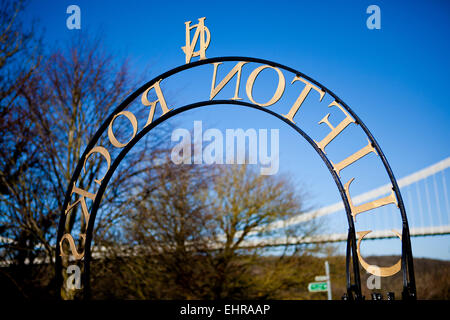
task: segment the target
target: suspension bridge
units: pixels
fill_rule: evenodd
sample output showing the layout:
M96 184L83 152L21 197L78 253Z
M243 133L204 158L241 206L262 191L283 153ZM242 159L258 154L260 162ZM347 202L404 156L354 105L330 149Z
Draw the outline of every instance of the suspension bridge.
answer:
M450 166L450 157L407 176L397 180L405 204L411 236L416 237L450 234L450 228L448 190L447 185L449 184L447 171ZM348 235L346 231L348 227L343 202L337 203L304 213L285 221L276 221L268 227L273 230L286 228L305 223L314 219L327 218L328 232L323 234L300 238L292 237L287 240L285 236L262 240L257 238L245 241L245 246L278 245L301 243L335 242L346 241ZM372 230L364 239L397 238L393 230L402 231L400 215L398 209L394 204L372 210L374 211L367 214L358 214L356 224L357 230ZM352 198L353 204L357 205L388 195L393 188L390 183L377 188ZM376 217L375 224L373 217Z

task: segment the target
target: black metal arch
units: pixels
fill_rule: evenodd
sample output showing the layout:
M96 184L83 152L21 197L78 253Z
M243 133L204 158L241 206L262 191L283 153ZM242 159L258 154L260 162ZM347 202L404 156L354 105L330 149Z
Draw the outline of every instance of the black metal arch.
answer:
M219 57L198 61L177 67L162 74L143 85L128 97L108 116L89 143L79 161L70 182L62 209L58 230L56 250L56 283L59 289L62 284L62 266L59 243L64 233L65 219L65 211L71 198L72 187L80 175L86 155L95 145L101 136L106 130L116 114L122 111L148 88L161 79L165 79L179 72L199 66L216 62L237 61L243 61L264 64L290 72L311 82L334 98L353 118L366 134L381 159L390 179L396 196L402 219L402 250L403 290L402 295L404 299L416 299L416 292L409 229L404 205L397 182L384 154L372 134L358 116L338 97L330 90L313 79L298 71L278 63L258 58L240 57ZM231 100L212 100L198 102L179 107L163 115L137 133L135 137L125 146L114 160L103 179L92 207L86 233L84 253L84 271L83 276L84 298L90 298L90 268L92 235L96 215L104 192L115 170L126 155L137 142L151 130L168 119L183 112L201 107L220 104L229 105L239 105L263 111L283 121L300 134L314 149L319 155L327 167L337 186L344 204L349 227L348 231L346 264L347 292L348 299L364 299L361 293L361 286L359 268L356 249L356 237L354 223L348 199L340 179L326 155L302 129L279 114L269 109L248 102ZM353 270L353 284L350 269L351 265Z

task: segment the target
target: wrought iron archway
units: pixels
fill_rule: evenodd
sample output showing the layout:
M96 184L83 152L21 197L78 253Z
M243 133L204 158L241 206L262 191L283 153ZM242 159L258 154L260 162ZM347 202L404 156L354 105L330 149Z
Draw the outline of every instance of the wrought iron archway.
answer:
M416 293L412 254L408 222L404 205L397 182L385 156L376 140L363 122L350 107L330 90L313 79L296 70L278 63L258 58L240 57L218 57L202 60L183 65L168 71L156 77L142 86L124 100L106 119L88 144L76 167L67 190L60 218L57 239L55 272L56 270L56 282L59 289L63 284L61 251L59 245L63 236L66 220L66 211L72 195L72 187L80 175L85 159L118 113L122 112L127 106L154 84L177 73L203 65L219 62L226 62L230 61L259 63L284 70L309 81L328 94L348 112L362 129L380 158L392 184L402 221L402 236L401 267L403 275L403 290L402 295L403 299L416 299ZM308 142L320 156L333 178L341 196L346 212L348 224L348 231L346 257L346 267L347 293L348 299L362 300L360 274L357 253L356 233L353 218L349 201L339 176L327 156L305 132L295 124L279 114L271 110L249 102L230 100L209 100L197 102L176 108L161 116L136 134L120 152L113 162L103 178L92 206L87 226L84 244L84 271L82 278L84 298L90 298L90 275L91 245L94 225L97 212L104 192L115 170L126 155L137 142L146 134L163 122L174 116L192 109L219 104L226 105L237 105L256 109L267 113L288 124ZM351 268L353 272L353 280L352 275Z

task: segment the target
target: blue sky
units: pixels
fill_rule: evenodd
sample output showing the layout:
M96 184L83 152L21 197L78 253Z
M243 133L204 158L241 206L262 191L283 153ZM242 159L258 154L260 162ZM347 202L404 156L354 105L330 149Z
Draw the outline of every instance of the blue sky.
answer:
M80 31L102 36L107 48L121 58L129 56L137 69L150 69L149 78L185 63L181 48L185 43L185 21L206 17L206 24L211 32L211 43L207 51L207 57L226 56L247 56L272 60L296 69L318 81L334 92L350 106L367 125L381 146L397 178L403 177L449 156L449 129L450 114L447 97L450 69L450 45L448 40L450 27L450 3L445 1L198 1L66 1L32 0L26 12L29 20L36 19L45 30L45 41L50 48L62 44ZM301 141L285 128L281 128L280 152L282 171L293 173L294 179L307 188L313 199L310 205L318 207L339 201L339 195L328 174L314 153ZM180 122L188 129L192 129L192 120L202 120L220 128L248 127L248 116L259 120L257 127L253 122L252 128L275 128L280 124L262 115L255 115L249 111L242 112L240 117L227 110L219 108L211 112L201 111L187 115ZM450 259L450 237L413 238L414 255ZM76 3L81 9L81 31L66 29L66 7ZM373 3L381 8L381 30L369 30L366 26L366 8ZM355 195L388 182L376 176L355 184ZM190 85L169 88L176 92L175 101L188 101L199 89ZM367 254L388 254L393 240L387 240L380 246L373 242L369 244ZM333 149L341 160L348 154L330 146L330 153ZM372 162L368 161L358 170L368 170ZM286 82L289 87L291 78L286 77Z

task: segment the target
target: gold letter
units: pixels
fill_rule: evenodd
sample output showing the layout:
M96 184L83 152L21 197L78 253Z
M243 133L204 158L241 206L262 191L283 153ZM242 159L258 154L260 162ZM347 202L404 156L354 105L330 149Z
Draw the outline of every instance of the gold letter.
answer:
M222 64L221 62L213 63L214 67L214 71L213 76L211 89L210 96L210 100L211 100L216 96L218 92L220 92L225 85L230 81L233 76L237 73L237 78L236 83L235 94L233 98L230 99L235 100L240 100L242 99L238 97L239 91L240 81L242 66L248 62L238 62L233 68L216 87L215 85L216 81L216 77L217 73L218 65Z
M71 194L76 193L80 195L80 197L74 203L69 205L65 211L66 216L77 204L81 202L82 215L81 217L82 225L84 221L85 222L86 229L88 224L90 216L86 203L85 198L87 197L91 199L91 200L95 200L96 195L89 192L76 187L74 182ZM60 245L61 256L65 256L62 247L62 243L66 238L69 243L72 253L77 261L84 256L84 253L79 254L76 250L76 247L73 238L70 233L67 233L61 238ZM85 240L85 232L79 235ZM84 220L83 219L84 216Z
M85 160L83 166L84 171L86 174L86 170L85 165L87 160L91 154L96 153L100 153L106 159L108 166L107 171L109 170L111 161L111 157L107 149L101 146L96 146L86 155ZM100 178L102 179L95 179L94 181L98 184L100 185L104 177Z
M297 99L287 115L282 115L293 123L296 124L293 120L293 118L308 95L311 89L313 89L317 91L320 95L320 97L319 101L323 101L322 100L324 96L325 92L316 86L298 76L296 76L291 83L292 84L296 81L300 80L301 81L306 84L300 95Z
M79 260L83 258L84 254L84 250L82 253L78 253L76 247L74 240L70 233L67 233L63 235L59 244L60 246L60 256L65 257L63 256L67 256L64 252L62 246L63 241L66 240L69 242L70 249L75 259L75 260ZM84 234L80 234L80 235L84 242L85 241L86 235Z
M390 195L383 198L377 199L372 201L355 207L352 202L349 191L349 187L352 182L355 178L351 178L344 186L345 192L351 209L352 215L355 219L357 214L370 210L389 204L396 204L397 206L397 201L393 190L392 190Z
M163 95L160 87L160 83L162 80L161 78L160 80L146 90L143 94L141 98L141 101L144 106L151 106L151 107L148 119L146 124L144 128L151 123L152 123L157 103L160 102L160 103L162 110L162 116L173 109L168 109L166 102ZM158 99L152 102L149 102L147 97L148 93L152 88L154 88Z
M330 116L329 112L318 124L325 123L328 125L331 130L331 131L323 140L318 143L315 140L315 142L320 149L325 153L325 147L341 132L351 123L355 123L355 120L345 111L341 105L340 105L335 101L334 101L327 107L336 106L346 115L346 118L335 127L332 126L328 119L329 115Z
M75 183L74 182L73 187L71 194L76 193L80 195L80 197L74 203L69 205L65 211L66 216L67 215L69 211L79 203L81 202L81 206L83 215L87 226L87 225L89 221L90 214L87 207L85 199L87 197L94 201L96 196L96 194L94 194L76 187Z
M185 22L186 28L186 46L181 47L186 56L186 64L189 63L192 57L200 56L200 60L206 59L205 52L209 45L210 41L210 32L208 28L204 24L205 17L198 19L199 23L190 27L191 21ZM195 52L194 53L194 49L198 40L200 34L200 47L199 51ZM190 33L191 29L195 28L196 26L196 30L194 34L194 38L190 42ZM206 33L207 40L205 40L205 35Z
M246 86L246 91L247 95L251 102L259 106L266 107L271 105L277 102L281 97L284 92L285 86L285 79L283 73L277 68L268 65L264 65L255 69L250 75L247 81ZM258 103L253 100L252 93L253 86L256 79L260 72L266 68L270 68L275 70L278 74L279 79L277 89L274 95L267 103L263 104Z
M335 165L335 164L330 161L333 166L334 169L337 173L339 177L340 175L340 171L349 165L357 161L358 160L371 152L377 153L375 149L372 145L370 141L369 141L368 145L353 154Z
M358 238L357 247L357 252L358 258L361 264L366 271L374 275L381 277L386 277L391 276L397 273L401 270L401 259L394 265L390 267L378 267L373 265L369 265L361 256L360 251L360 244L362 240L367 234L372 231L362 231L357 233ZM391 230L401 239L402 237L396 230Z
M108 129L108 136L110 141L112 145L118 148L122 148L126 146L135 136L137 131L137 121L133 113L132 113L128 111L121 111L113 117ZM114 135L112 128L114 121L119 115L124 115L131 123L133 127L133 134L132 136L127 143L123 144L118 141Z

